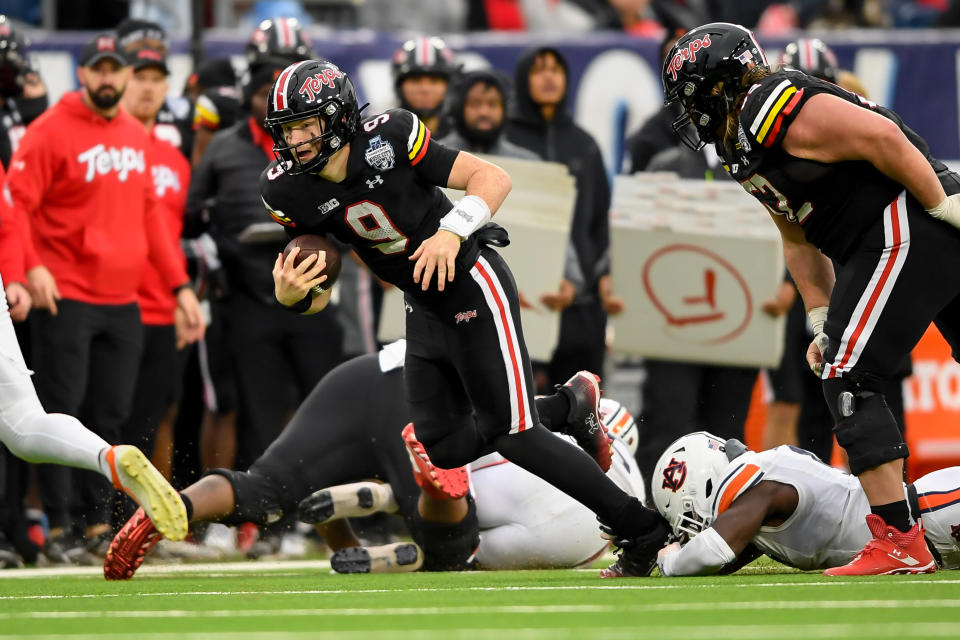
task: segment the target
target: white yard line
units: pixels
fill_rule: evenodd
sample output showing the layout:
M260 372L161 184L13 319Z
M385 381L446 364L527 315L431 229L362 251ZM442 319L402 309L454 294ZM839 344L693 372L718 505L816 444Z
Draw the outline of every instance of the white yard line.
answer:
M231 574L248 572L253 573L260 573L278 571L306 570L313 569L325 572L330 570L329 560L284 560L282 561L252 561L163 564L145 564L138 570L137 575L171 575L191 573L202 573L206 576L227 573ZM0 571L0 579L63 576L103 576L103 566L79 566L14 569Z
M337 589L198 591L192 590L161 592L103 593L87 594L45 594L8 596L0 595L0 601L31 600L61 600L91 598L134 597L231 596L268 595L329 595L352 594L382 594L448 592L528 591L588 591L626 590L635 591L716 588L721 587L743 589L765 588L820 587L826 586L845 587L852 585L888 585L892 583L892 579L847 581L789 582L773 582L746 584L725 584L721 579L705 586L686 583L656 584L631 584L624 580L611 580L612 584L562 585L521 585L481 586L422 587L387 589ZM960 585L960 579L936 580L926 579L918 576L911 580L897 582L898 589L916 585ZM358 581L363 580L362 576L356 576Z
M637 638L682 637L686 640L767 640L771 638L804 640L832 638L926 638L939 637L956 638L957 624L947 622L872 624L785 624L774 622L767 624L697 625L650 626L639 620L636 627L568 627L488 628L407 629L402 631L376 630L339 630L333 631L311 630L270 633L260 632L150 633L138 628L136 634L137 640L278 640L292 638L330 639L335 640L372 637L378 640L433 640L472 639L481 638L521 640L596 637L606 640L633 640ZM70 634L70 640L101 640L112 635L106 631L98 634ZM29 635L32 640L63 640L63 635ZM130 629L117 629L116 634L127 636ZM21 636L9 636L0 632L0 638Z
M189 610L180 609L84 611L39 611L0 613L0 620L49 619L171 618L324 617L350 617L513 614L519 615L617 613L710 612L762 610L837 610L860 609L954 609L960 606L960 599L942 599L938 600L860 600L838 601L735 602L704 602L635 604L619 605L492 605L421 607L387 607L240 609Z

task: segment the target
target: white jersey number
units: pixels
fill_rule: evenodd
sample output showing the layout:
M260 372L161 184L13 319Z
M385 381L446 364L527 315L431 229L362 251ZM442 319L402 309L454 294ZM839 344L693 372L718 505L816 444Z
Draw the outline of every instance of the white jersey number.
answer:
M391 254L403 252L407 246L409 239L396 228L383 208L375 203L365 200L351 205L346 208L346 220L356 234L364 239L376 243L373 247L385 254Z

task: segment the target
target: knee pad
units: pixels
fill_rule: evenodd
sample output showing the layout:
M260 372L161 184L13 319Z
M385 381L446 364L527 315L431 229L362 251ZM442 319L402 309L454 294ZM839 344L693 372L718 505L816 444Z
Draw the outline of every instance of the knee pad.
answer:
M469 511L461 522L453 524L442 523L424 520L418 513L414 517L411 526L413 538L424 552L424 562L423 569L427 571L459 571L473 569L479 541L479 526L475 504L471 495L466 497Z
M203 477L210 475L218 475L230 482L234 493L234 511L218 521L228 525L237 525L247 522L252 522L259 525L271 524L279 520L287 513L296 513L296 502L285 504L290 500L282 500L281 482L257 473L248 471L244 472L218 468L204 473Z
M851 472L857 475L890 461L905 458L910 454L882 393L864 389L855 381L844 378L835 378L823 381L824 397L837 424L833 430L839 443L847 453Z

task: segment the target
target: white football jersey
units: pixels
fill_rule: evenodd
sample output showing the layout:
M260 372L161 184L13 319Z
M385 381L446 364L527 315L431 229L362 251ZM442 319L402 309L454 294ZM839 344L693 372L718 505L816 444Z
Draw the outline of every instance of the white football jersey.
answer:
M857 478L827 465L808 452L790 446L781 446L764 452L749 451L733 460L724 471L712 501L713 520L727 509L737 497L761 481L774 481L793 486L800 496L796 510L784 523L776 527L763 526L752 542L768 556L790 566L805 570L822 569L846 564L872 538L865 521L869 504Z
M927 540L934 546L941 557L943 569L960 569L960 467L950 467L935 471L920 478L913 484L917 491L918 504Z
M608 543L601 536L595 515L586 507L540 478L494 453L481 458L470 465L473 494L475 498L480 531L480 543L477 554L477 563L484 569L524 569L573 567L592 560L605 550ZM620 488L644 501L644 485L635 461L625 443L614 437L612 466L607 474Z

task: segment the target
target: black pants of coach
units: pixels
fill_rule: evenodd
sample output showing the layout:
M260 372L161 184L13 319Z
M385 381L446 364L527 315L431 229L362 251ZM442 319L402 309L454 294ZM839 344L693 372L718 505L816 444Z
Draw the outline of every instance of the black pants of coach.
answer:
M830 344L824 356L823 387L835 419L840 420L838 388L881 393L932 322L951 346L955 360L960 356L960 255L960 230L929 216L915 199L904 192L886 208L862 238L853 254L839 267L825 327ZM856 456L851 450L860 440L850 442L846 447L854 473L906 455L906 445L894 443L891 435L877 439L882 444ZM895 422L882 407L875 421L877 433L894 434ZM954 173L939 176L948 194L960 192L960 179ZM837 424L838 441L845 443L841 438L844 424Z
M46 412L68 414L76 417L110 444L120 444L122 426L130 413L142 348L143 334L138 305L98 305L64 299L57 302L58 312L56 316L41 308L32 312L33 366L36 372L34 381L39 398ZM52 465L40 465L38 472L38 482L44 506L52 528L85 521L89 525L110 522L109 506L113 501L114 490L103 476L95 472Z
M266 305L241 291L234 291L225 302L225 343L230 349L237 389L238 417L237 467L243 468L255 460L281 432L287 419L323 376L341 361L342 347L342 330L337 321L335 308L331 307L318 315L302 316L285 311L277 305Z

